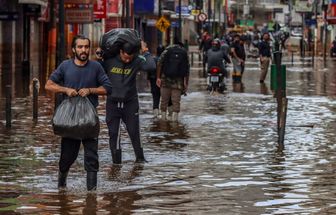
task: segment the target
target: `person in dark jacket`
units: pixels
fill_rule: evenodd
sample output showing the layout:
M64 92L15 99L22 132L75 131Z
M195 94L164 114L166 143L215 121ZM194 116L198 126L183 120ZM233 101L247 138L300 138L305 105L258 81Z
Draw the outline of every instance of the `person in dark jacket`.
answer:
M137 53L139 48L127 42L122 45L120 49L119 54L114 57L104 59L104 67L112 85L112 93L107 96L106 107L106 121L109 132L109 142L112 158L114 164L121 164L122 158L121 143L120 145L121 138L120 127L122 122L126 124L126 129L130 137L135 154L136 162L145 162L145 159L142 145L140 139L139 110L138 91L137 93L136 79L137 73L142 70L145 63L145 58Z
M207 51L207 57L208 55L207 63L208 71L211 67L215 66L219 67L223 73L224 76L226 76L227 72L224 65L224 61L227 63L231 63L231 61L224 51L221 48L221 43L219 39L215 39L212 43L212 48Z
M159 88L160 86L161 94L161 102L160 106L161 112L161 119L167 120L167 112L170 101L172 102L172 118L171 116L172 121L177 121L179 112L180 112L180 108L181 96L187 92L189 79L190 70L190 66L188 58L188 53L184 48L182 43L177 39L179 38L174 38L174 44L167 47L162 53L160 57L159 61L157 65L157 78L156 83ZM177 49L182 52L185 57L184 65L187 68L184 68L180 61L177 71L181 72L185 70L185 74L181 77L182 76L173 77L169 77L165 74L165 70L174 71L171 64L169 64L170 53L172 53L172 51Z
M224 81L224 77L227 77L227 73L228 73L225 67L224 61L227 63L231 63L231 61L229 58L221 48L221 43L219 39L214 39L212 42L212 48L207 51L207 68L209 72L212 66L213 67L218 67L222 73L223 77L221 81L220 86L223 90L226 89Z
M64 60L51 75L45 86L46 90L56 93L62 93L69 97L80 96L89 98L94 107L98 107L98 95L102 95L109 94L112 89L111 84L102 66L98 62L89 60L90 46L90 40L86 37L82 35L76 35L72 42L72 50L74 55L74 59ZM92 138L80 140L68 138L61 138L61 154L59 164L58 187L62 189L66 187L66 181L69 170L71 166L77 158L81 143L84 145L84 165L87 172L87 190L95 190L97 185L97 172L99 168L98 155L98 137L96 138Z
M156 84L156 62L154 58L151 53L150 53L146 42L142 41L141 44L141 51L143 56L145 57L146 61L145 66L144 64L143 68L147 73L147 78L149 82L151 90L151 92L153 100L153 113L154 117L158 117L159 113L160 93L160 89Z

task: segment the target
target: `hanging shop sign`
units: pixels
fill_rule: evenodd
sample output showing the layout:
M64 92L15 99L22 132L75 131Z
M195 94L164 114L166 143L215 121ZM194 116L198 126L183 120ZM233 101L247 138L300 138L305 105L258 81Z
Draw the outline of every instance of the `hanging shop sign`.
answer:
M134 12L137 14L145 14L150 13L150 14L154 12L155 7L155 1L153 0L134 0Z
M294 8L297 13L301 13L312 12L312 4L305 0L306 1L299 0L295 2Z
M97 19L102 19L106 18L107 12L107 4L106 0L95 0L94 3L93 7L94 13L93 11L94 15L94 18Z
M68 23L92 23L94 20L93 16L93 12L92 8L83 9L79 9L73 8L75 9L66 9L65 12L65 22Z
M176 6L175 10L176 14L179 14L181 9L181 15L185 16L189 16L191 11L190 7L188 6L180 6L182 7Z
M13 21L18 20L19 16L18 12L5 12L1 11L0 14L0 21Z
M327 15L327 20L328 24L336 24L336 3L333 3L329 5L329 9Z

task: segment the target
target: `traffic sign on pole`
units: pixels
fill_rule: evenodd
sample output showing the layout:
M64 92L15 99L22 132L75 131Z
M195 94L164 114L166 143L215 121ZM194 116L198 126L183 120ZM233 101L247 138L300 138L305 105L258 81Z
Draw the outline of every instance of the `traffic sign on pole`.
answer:
M163 16L156 22L156 26L155 24L156 28L158 28L161 32L165 32L170 25L170 22Z
M198 20L202 22L205 22L203 21L207 20L207 15L204 13L200 13L198 16Z

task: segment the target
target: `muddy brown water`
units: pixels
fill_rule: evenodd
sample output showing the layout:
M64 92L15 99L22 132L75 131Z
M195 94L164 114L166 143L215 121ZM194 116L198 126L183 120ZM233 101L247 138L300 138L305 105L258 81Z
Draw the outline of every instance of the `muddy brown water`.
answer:
M112 166L110 152L108 148L108 135L104 117L104 100L102 97L99 112L102 125L99 143L100 169L98 176L98 190L93 193L87 193L82 151L70 171L68 179L68 188L64 193L57 190L57 173L60 148L59 137L53 135L50 121L53 111L53 101L42 94L39 98L39 117L37 122L32 121L31 98L14 98L13 103L13 115L12 128L6 130L4 115L4 99L1 100L0 155L0 214L331 214L336 213L335 195L336 191L335 181L336 151L335 143L336 113L336 77L334 69L335 61L329 60L327 65L329 69L325 69L321 59L317 59L313 68L309 57L303 60L296 57L293 66L290 58L284 58L284 62L287 66L287 96L289 101L285 142L285 148L281 153L277 149L276 113L276 103L269 86L269 81L264 85L259 85L259 74L257 60L249 59L243 79L243 84L234 85L228 80L228 91L223 95L210 95L205 89L205 79L201 79L198 64L193 65L189 94L182 98L182 107L179 122L162 121L152 117L151 108L151 96L144 81L140 83L139 89L141 128L141 137L148 162L142 165L134 164L134 155L127 135L123 128L122 138L123 164L119 166Z

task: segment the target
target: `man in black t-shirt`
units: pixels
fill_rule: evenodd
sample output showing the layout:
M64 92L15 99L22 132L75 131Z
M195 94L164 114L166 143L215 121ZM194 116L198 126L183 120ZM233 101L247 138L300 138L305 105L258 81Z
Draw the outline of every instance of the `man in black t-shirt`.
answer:
M233 38L233 42L231 46L231 54L233 66L233 75L234 82L240 82L243 70L243 68L245 64L245 60L246 56L245 52L244 47L241 43L240 37L237 33Z
M264 83L268 70L269 65L271 60L271 48L269 43L270 39L269 33L264 33L262 39L262 40L259 45L260 64L261 71L260 78L260 83Z

